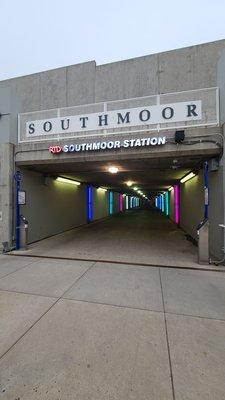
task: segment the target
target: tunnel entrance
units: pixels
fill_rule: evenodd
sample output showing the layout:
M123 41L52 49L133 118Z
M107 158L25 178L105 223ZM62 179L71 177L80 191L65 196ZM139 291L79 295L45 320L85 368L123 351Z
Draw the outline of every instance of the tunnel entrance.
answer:
M203 164L213 156L209 154L194 154L184 157L149 157L122 159L109 158L96 161L76 161L28 164L18 166L23 175L23 188L26 192L28 200L26 204L21 206L21 212L29 222L29 246L26 255L79 259L83 259L154 265L197 267L197 226L204 217L204 197ZM182 179L192 173L191 177L182 183Z

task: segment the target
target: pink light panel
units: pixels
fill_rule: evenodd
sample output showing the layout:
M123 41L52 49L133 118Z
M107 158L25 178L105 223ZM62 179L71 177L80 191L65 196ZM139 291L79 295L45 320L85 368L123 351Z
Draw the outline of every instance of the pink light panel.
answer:
M179 208L179 185L174 185L174 211L175 223L178 224L179 224L180 209Z

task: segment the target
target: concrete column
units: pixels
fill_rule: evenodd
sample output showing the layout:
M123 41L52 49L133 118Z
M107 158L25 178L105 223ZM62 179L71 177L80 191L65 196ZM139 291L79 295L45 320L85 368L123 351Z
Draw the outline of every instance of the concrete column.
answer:
M12 188L13 182L13 145L9 143L5 144L0 144L0 249L2 249L2 242L8 242L10 247L12 244L12 226L13 204L13 192Z

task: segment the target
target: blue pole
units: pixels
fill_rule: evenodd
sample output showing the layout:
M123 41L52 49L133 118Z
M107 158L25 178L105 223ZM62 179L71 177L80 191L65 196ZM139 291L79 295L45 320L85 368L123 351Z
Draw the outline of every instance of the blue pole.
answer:
M19 250L20 248L20 212L19 197L20 185L20 181L16 181L16 235L15 233L16 239L16 250Z
M204 218L207 219L208 219L208 215L209 199L208 175L208 161L204 162Z

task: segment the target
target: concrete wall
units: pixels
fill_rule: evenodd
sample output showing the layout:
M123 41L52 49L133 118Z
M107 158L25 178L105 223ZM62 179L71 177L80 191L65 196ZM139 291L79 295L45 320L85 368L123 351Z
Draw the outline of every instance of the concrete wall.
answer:
M42 174L29 171L23 171L23 177L22 189L26 190L27 200L27 204L21 207L21 213L29 220L29 242L32 242L72 228L86 223L86 191L84 185L78 186L57 182L52 179L47 179L46 185Z
M93 220L95 220L107 217L108 215L109 217L109 206L108 191L106 192L99 189L93 188Z
M218 224L224 224L224 206L223 187L224 183L223 172L223 168L222 164L225 160L221 160L221 164L218 171L214 171L209 173L209 210L210 232L210 251L213 258L219 259L223 259L223 253L222 249L223 245L223 233L224 235L223 229Z
M0 144L0 250L2 247L2 242L9 242L9 245L11 245L12 239L12 234L13 228L12 224L13 210L13 191L12 187L13 183L13 146L10 144Z
M173 222L174 220L174 190L173 190L169 192L169 217Z
M193 238L197 241L197 226L204 218L204 194L203 171L200 171L198 175L190 180L180 185L180 227ZM222 164L218 171L209 172L209 217L210 225L209 234L210 254L212 258L221 259L223 254L222 248L223 246L223 230L219 228L219 224L223 223L223 178ZM174 221L174 192L170 191L169 212L169 218Z
M194 89L217 86L216 68L218 60L225 49L225 39L214 42L170 51L98 66L93 61L12 79L0 82L0 93L7 88L10 92L9 97L10 101L7 110L12 113L25 112L92 103L103 101L122 99ZM13 128L12 132L11 141L16 142L17 130Z
M51 178L45 178L42 174L35 172L25 170L21 168L23 179L21 189L26 191L27 204L21 207L21 214L27 218L29 222L29 235L28 239L29 243L54 235L87 223L87 194L85 185L75 186L70 184L58 182ZM93 187L93 221L109 216L109 204L108 193ZM113 212L114 214L119 212L119 194L113 192L114 203Z
M187 233L192 237L197 240L197 225L203 220L204 216L204 194L203 175L201 170L197 176L180 185L180 227Z

